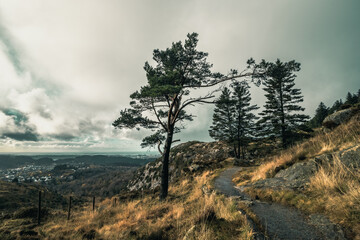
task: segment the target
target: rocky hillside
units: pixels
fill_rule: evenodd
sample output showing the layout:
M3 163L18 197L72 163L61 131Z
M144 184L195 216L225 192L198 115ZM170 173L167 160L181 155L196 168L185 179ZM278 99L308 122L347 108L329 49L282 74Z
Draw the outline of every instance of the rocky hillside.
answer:
M200 173L206 169L213 168L217 168L221 162L231 157L231 148L222 142L212 142L208 143L193 141L177 145L171 149L169 172L170 181L174 181L179 177L193 172ZM143 167L138 169L135 173L134 177L126 187L131 191L146 189L156 189L160 184L160 175L162 163L161 162L161 157L155 161L147 164Z
M289 167L285 169L280 170L274 177L261 180L245 185L246 187L263 188L270 188L280 190L288 189L289 190L300 190L306 188L310 183L311 178L317 173L319 169L337 164L339 164L334 161L338 161L341 165L354 172L360 171L360 145L355 145L347 149L331 153L323 154L310 159L311 160L296 163Z
M318 129L316 135L308 140L280 152L276 155L268 158L266 162L257 167L242 167L234 179L241 191L245 191L253 198L264 202L279 203L297 208L307 215L309 220L314 220L318 225L325 217L312 219L311 216L324 216L329 219L331 224L323 224L325 229L332 224L342 227L335 231L348 239L360 239L360 122L360 114L359 110L358 107L340 111L326 118L323 123L323 128ZM332 235L324 239L344 239Z

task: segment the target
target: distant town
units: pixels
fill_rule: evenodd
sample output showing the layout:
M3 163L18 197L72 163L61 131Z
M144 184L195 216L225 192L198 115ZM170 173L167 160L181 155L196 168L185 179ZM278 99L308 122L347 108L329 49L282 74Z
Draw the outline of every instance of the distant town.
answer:
M136 154L138 155L127 156L105 155L82 155L46 156L0 155L0 180L8 182L38 184L43 185L55 191L65 194L70 193L80 195L93 194L95 190L91 186L97 185L99 190L98 195L107 195L117 193L123 189L127 180L131 176L133 171L139 167L155 159L154 155L150 155Z

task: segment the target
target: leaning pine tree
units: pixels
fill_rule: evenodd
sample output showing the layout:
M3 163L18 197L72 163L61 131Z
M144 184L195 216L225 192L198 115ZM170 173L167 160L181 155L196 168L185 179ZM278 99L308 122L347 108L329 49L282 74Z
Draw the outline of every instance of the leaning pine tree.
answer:
M289 144L292 135L292 131L297 128L300 124L304 123L310 118L306 115L298 113L305 110L304 108L297 104L304 101L300 89L294 88L295 84L294 81L297 76L293 73L300 71L300 63L295 62L294 60L282 63L278 58L275 63L267 62L263 60L258 64L256 64L256 68L261 69L263 74L261 77L263 81L266 99L263 112L259 114L263 117L259 122L264 134L270 137L280 137L283 149Z
M171 47L164 50L153 50L153 59L156 65L152 67L147 61L144 66L148 83L130 96L134 100L130 102L130 108L120 111L120 117L114 121L113 126L120 128L134 128L138 129L143 128L151 129L154 133L144 138L142 145L144 147L157 145L162 155L161 186L160 199L166 199L168 192L168 175L170 150L173 142L173 135L181 130L178 124L186 120L191 121L193 116L185 112L186 108L198 103L213 103L214 91L202 96L192 97L191 90L196 89L211 87L228 80L253 75L256 69L249 65L247 69L240 73L233 70L227 77L219 73L212 73L211 70L212 65L206 61L208 54L197 50L198 36L196 33L188 34L184 44L180 42L173 43Z
M249 85L244 81L241 82L235 81L231 85L232 92L227 88L225 87L216 103L213 116L213 124L210 128L209 133L211 137L217 140L225 141L232 145L235 156L240 159L240 158L245 159L245 152L248 145L253 136L254 122L257 118L252 112L259 108L255 105L250 105L251 98L249 90Z

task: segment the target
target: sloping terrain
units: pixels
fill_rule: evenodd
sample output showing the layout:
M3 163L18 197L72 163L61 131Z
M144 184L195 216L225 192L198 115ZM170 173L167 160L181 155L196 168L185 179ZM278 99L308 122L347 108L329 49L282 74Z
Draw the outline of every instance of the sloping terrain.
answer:
M254 199L272 203L276 202L299 209L308 216L308 221L315 223L322 223L325 229L340 229L336 227L327 227L331 222L342 227L345 237L352 239L360 239L360 123L360 115L356 114L352 118L331 130L323 128L315 137L284 151L270 159L258 167L243 167L235 175L233 181L244 191ZM257 207L253 207L255 214ZM263 210L272 208L268 207Z
M127 186L131 191L97 201L94 213L90 202L76 202L72 211L70 221L66 220L67 216L65 208L51 209L40 226L34 225L34 216L24 215L22 219L12 216L2 217L1 239L263 239L267 236L274 239L357 239L360 220L359 198L360 194L359 150L360 123L358 114L348 122L340 125L332 130L319 130L316 136L265 160L247 162L245 167L232 168L234 160L231 156L231 149L222 142L205 143L195 142L184 143L174 147L171 155L170 172L171 179L168 199L160 202L158 196L161 163L159 159L137 170L133 179ZM36 194L37 188L25 194ZM34 197L29 206L34 204L38 198ZM24 187L18 184L8 188ZM22 199L12 199L18 203ZM238 185L236 189L231 181Z
M264 233L272 239L331 239L345 239L342 229L329 221L325 216L319 215L315 216L315 215L307 217L298 210L290 207L284 206L280 204L264 202L252 199L249 195L235 187L234 183L232 182L232 178L235 173L242 169L239 167L234 167L226 170L215 180L215 188L220 192L230 197L238 197L239 202L245 202L250 210L255 214L258 221L260 223ZM317 220L313 221L316 218L321 219L321 223Z

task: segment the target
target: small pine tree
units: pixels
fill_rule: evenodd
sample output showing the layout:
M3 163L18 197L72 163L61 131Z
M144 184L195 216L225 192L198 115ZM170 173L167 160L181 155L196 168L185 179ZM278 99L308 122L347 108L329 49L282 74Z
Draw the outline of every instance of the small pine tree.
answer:
M330 107L329 114L331 114L341 109L341 107L343 104L342 99L338 100L337 99L331 108Z
M267 99L262 113L259 114L263 117L259 122L259 123L264 134L270 137L280 137L281 139L282 147L285 148L289 143L292 136L292 131L301 124L306 122L309 117L306 115L293 112L299 112L304 110L304 108L297 104L304 101L300 89L294 88L296 75L293 73L300 71L300 63L293 61L283 63L278 58L275 63L267 62L264 60L256 66L264 71L263 77L264 89L266 93L265 95Z
M216 140L222 140L232 144L235 138L235 132L233 127L235 119L234 118L234 103L231 99L231 93L229 89L225 87L216 102L213 117L213 124L214 125L210 126L209 135Z
M329 108L322 102L321 101L318 107L315 112L315 116L311 119L309 123L310 127L314 128L319 127L320 127L323 121L329 114Z
M221 95L216 103L213 118L213 124L210 128L209 133L212 138L225 141L229 143L233 146L234 153L237 158L245 159L245 155L246 149L253 135L254 122L257 117L251 112L259 108L255 105L250 105L251 97L249 90L249 85L244 81L242 82L234 82L230 85L232 92L227 88L224 88Z
M259 118L252 112L260 108L256 105L250 105L251 97L249 90L249 85L245 81L239 82L232 82L231 86L233 89L232 99L235 103L235 125L236 135L234 145L238 149L234 149L237 158L245 159L245 155L246 149L249 143L254 135L254 131L255 121Z
M346 98L345 104L349 104L353 105L351 104L356 104L358 99L358 98L356 94L352 94L349 92L348 91Z

